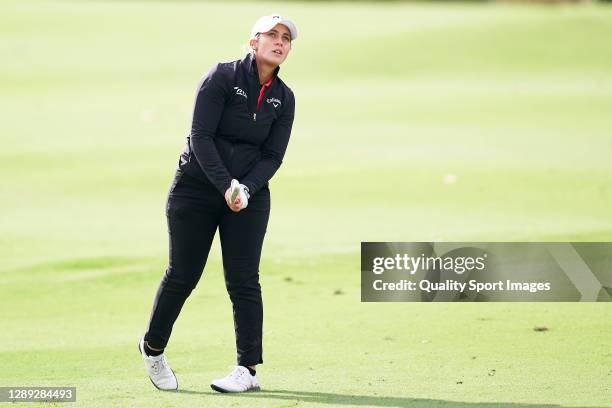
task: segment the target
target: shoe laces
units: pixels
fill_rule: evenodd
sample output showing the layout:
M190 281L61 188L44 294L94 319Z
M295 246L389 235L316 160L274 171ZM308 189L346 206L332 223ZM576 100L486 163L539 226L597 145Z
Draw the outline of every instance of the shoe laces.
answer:
M243 369L242 371L240 366L229 366L229 368L233 368L233 370L229 375L229 377L237 381L241 378L244 373L244 371Z
M158 375L165 367L167 363L166 364L165 356L162 354L160 359L159 359L153 363L152 368L153 371L155 375Z

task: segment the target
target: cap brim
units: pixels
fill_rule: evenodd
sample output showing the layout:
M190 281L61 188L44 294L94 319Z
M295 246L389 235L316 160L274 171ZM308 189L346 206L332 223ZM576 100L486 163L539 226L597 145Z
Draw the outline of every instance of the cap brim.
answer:
M297 29L295 25L291 20L285 19L278 23L285 25L289 30L293 41L294 40L297 38L298 34Z
M278 24L284 25L290 32L291 36L291 40L295 40L298 35L297 29L295 25L292 21L287 19L284 19L279 21L273 21L269 24L265 26L259 27L260 31L252 33L252 38L254 38L257 33L262 32L268 32Z

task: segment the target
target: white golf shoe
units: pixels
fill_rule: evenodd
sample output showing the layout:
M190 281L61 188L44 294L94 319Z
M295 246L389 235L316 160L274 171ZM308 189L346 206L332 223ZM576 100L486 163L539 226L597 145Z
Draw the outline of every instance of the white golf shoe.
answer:
M215 380L211 383L211 388L216 391L224 393L237 392L256 391L260 391L260 386L257 380L256 376L252 376L247 368L243 366L229 366L234 369L229 375L224 378Z
M139 343L138 347L143 359L150 379L155 387L161 390L176 390L178 387L178 382L174 373L168 364L163 353L158 356L148 356L144 351L144 338L142 338Z

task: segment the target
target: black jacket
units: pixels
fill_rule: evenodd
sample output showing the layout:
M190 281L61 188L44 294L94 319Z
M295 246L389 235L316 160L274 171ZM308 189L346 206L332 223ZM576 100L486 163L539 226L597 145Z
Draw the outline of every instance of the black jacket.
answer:
M179 168L186 173L214 186L222 195L229 188L232 178L237 179L248 188L251 195L265 186L280 166L288 144L293 123L295 106L294 94L277 75L280 67L277 68L270 86L265 90L258 110L257 103L261 88L255 58L250 53L243 59L230 62L216 64L200 82L194 104L192 127L184 150L179 158Z

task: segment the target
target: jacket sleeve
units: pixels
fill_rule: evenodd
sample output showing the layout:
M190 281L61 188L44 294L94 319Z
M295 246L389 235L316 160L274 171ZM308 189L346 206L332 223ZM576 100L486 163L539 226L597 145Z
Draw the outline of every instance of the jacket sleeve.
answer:
M287 105L280 116L271 127L269 136L263 144L261 148L261 157L251 170L240 182L248 188L251 195L255 194L258 191L271 179L282 163L283 158L287 148L291 132L294 119L295 105L295 99L291 90L288 94Z
M224 109L227 90L226 85L218 64L200 81L194 103L193 117L191 129L191 147L198 163L204 173L214 186L224 195L231 182L231 177L219 154L214 142L215 134Z

